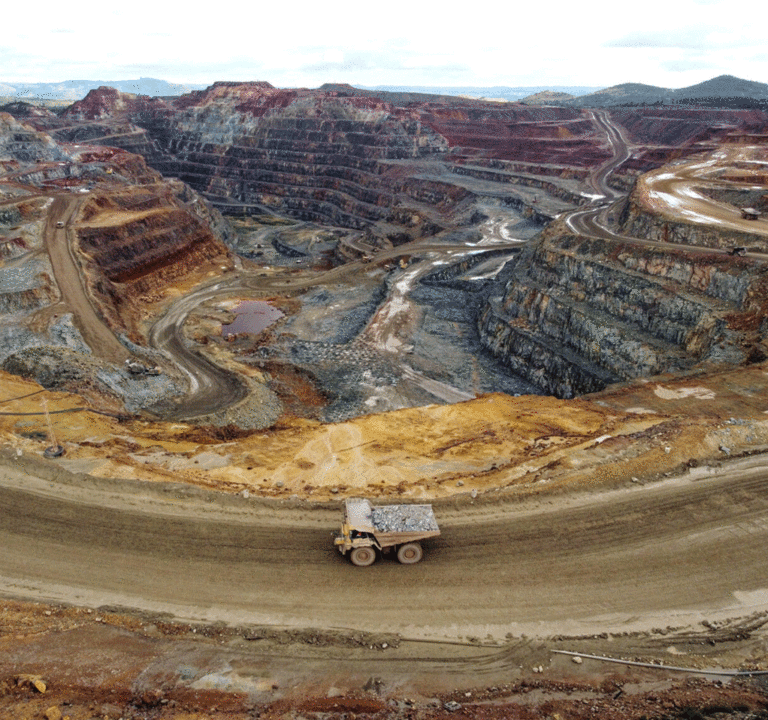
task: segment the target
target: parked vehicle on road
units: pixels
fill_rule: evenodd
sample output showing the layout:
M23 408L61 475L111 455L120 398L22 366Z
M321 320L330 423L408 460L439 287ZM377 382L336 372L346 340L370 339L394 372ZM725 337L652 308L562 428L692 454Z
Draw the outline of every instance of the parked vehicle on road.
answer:
M130 374L135 375L155 376L160 375L161 371L158 366L152 366L136 360L125 360L125 366Z

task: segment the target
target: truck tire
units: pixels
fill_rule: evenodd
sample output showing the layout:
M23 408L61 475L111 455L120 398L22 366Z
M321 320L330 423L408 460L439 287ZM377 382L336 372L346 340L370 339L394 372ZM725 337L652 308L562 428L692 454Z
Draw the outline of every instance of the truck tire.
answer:
M375 561L376 557L375 549L372 547L358 547L351 550L350 557L352 564L359 567L365 567L371 565Z
M61 457L65 451L63 446L59 445L52 446L46 447L43 453L44 457L49 459Z
M398 549L397 554L398 559L401 564L414 564L418 562L422 559L423 553L422 549L419 543L408 543L403 545Z

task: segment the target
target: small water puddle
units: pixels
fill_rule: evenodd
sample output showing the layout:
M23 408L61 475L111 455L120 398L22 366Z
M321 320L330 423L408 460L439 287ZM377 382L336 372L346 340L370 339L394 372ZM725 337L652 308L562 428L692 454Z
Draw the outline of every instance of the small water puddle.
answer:
M235 320L230 324L222 326L222 336L226 338L231 335L242 333L256 334L261 332L285 314L265 301L242 301L233 311L236 315Z

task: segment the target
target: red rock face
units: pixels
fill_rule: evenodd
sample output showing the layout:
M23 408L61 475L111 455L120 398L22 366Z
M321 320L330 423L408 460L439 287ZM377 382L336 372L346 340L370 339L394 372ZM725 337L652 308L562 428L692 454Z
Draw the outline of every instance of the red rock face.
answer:
M450 146L461 150L463 154L534 163L560 163L577 167L588 167L608 157L594 126L580 110L570 108L532 107L503 103L487 103L481 104L468 102L465 106L442 107L432 106L423 109L422 120L447 139Z
M83 100L78 101L64 111L61 116L71 119L92 120L117 116L125 113L156 112L165 107L165 103L160 99L124 93L107 86L103 86L90 92Z
M648 108L621 108L611 110L611 117L626 129L627 137L634 143L647 146L646 150L638 150L622 169L644 172L677 158L715 148L719 144L733 138L743 138L745 134L765 132L768 127L768 113L757 110L724 110L708 108L652 107Z

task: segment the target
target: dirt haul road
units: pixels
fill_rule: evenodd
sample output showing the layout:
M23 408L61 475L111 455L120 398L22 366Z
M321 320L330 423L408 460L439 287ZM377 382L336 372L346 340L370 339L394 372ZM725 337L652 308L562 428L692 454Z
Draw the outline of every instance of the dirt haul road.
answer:
M705 620L741 617L768 610L765 548L768 541L768 470L756 461L742 461L725 471L582 498L539 500L531 504L453 502L435 505L443 535L427 544L423 563L405 568L387 557L366 570L353 567L334 550L331 535L340 517L338 508L273 503L177 487L57 476L6 458L0 466L0 586L7 597L57 601L95 607L107 605L170 613L182 620L393 632L409 638L539 636L680 627Z
M51 261L57 285L61 293L63 302L72 311L77 325L84 339L94 353L107 360L120 363L129 358L130 354L106 324L89 299L72 247L71 229L66 226L76 214L82 202L82 198L71 198L57 195L53 201L45 229L45 242ZM65 227L56 227L60 221Z

